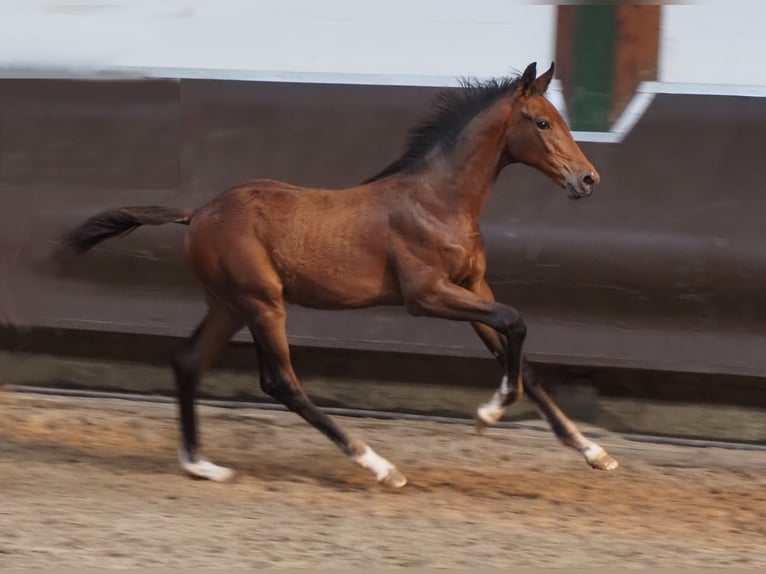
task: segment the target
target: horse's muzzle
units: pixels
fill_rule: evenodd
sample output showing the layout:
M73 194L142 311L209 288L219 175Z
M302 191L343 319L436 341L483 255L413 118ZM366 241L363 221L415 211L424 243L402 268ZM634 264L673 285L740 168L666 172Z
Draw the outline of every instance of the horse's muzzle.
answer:
M581 176L576 178L575 177L567 178L565 185L570 199L579 199L587 197L591 195L595 186L599 183L600 178L597 172L593 171L589 171Z

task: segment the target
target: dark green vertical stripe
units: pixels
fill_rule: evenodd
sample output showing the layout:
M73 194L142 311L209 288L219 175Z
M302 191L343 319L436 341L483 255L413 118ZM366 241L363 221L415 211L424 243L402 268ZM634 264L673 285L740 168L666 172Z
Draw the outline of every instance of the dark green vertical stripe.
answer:
M572 100L570 108L571 121L573 129L583 131L608 131L610 127L609 116L613 77L613 63L617 33L616 8L609 5L581 5L576 8L574 27L573 81Z

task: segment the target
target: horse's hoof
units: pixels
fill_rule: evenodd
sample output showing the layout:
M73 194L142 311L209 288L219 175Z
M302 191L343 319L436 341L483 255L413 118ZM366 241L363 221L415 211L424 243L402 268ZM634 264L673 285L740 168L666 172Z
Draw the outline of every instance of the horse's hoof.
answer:
M616 469L618 465L617 461L613 458L600 446L594 442L590 441L586 441L584 445L578 449L592 468L598 470L608 471Z
M362 444L362 452L352 457L355 462L361 466L371 471L375 474L377 482L390 488L400 488L406 484L406 479L393 464L373 451L370 447Z
M407 480L405 476L396 468L392 468L387 475L378 481L382 485L391 488L401 488L407 484Z
M610 471L616 469L619 465L617 461L612 457L605 452L592 460L588 460L588 462L593 469L605 471Z
M474 427L477 434L482 435L487 429L490 425L486 422L477 414L474 418L475 423Z
M183 462L182 467L188 474L195 478L213 481L214 482L226 482L231 480L235 475L234 471L230 468L219 466L207 460L201 460L194 462Z
M501 400L496 393L489 402L483 404L478 407L475 413L475 426L476 430L480 435L488 428L496 424L503 416L508 408L502 406Z

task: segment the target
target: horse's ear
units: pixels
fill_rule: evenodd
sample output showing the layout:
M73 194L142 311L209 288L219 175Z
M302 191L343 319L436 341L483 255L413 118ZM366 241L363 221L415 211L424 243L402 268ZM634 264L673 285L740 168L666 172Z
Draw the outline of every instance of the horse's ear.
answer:
M522 91L525 95L529 93L533 86L535 81L536 75L536 62L532 62L534 63L529 64L522 75L520 79L520 86Z
M545 94L552 79L554 75L555 65L552 61L550 68L538 78L534 82L534 89L537 93L541 94Z

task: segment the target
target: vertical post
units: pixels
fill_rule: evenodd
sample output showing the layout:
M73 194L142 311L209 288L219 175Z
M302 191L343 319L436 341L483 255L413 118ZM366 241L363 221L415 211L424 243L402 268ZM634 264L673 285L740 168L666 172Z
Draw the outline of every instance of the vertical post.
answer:
M573 129L580 131L608 131L610 126L609 115L612 87L613 66L615 51L616 27L615 6L609 5L577 5L574 22L572 99L570 106Z
M570 124L573 130L606 132L628 104L641 80L656 80L659 45L659 32L661 9L659 5L578 5L559 6L557 16L557 37L556 54L558 78L562 81Z

